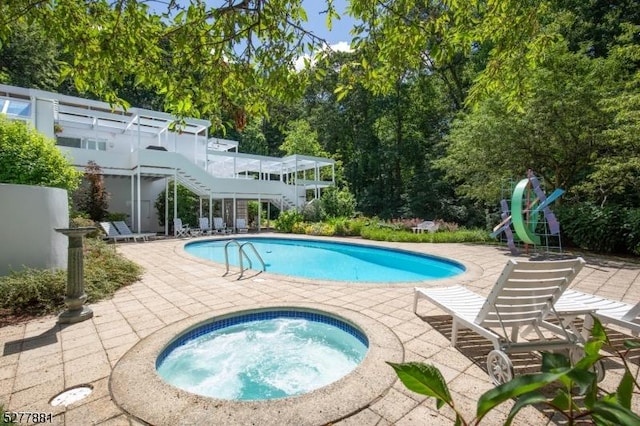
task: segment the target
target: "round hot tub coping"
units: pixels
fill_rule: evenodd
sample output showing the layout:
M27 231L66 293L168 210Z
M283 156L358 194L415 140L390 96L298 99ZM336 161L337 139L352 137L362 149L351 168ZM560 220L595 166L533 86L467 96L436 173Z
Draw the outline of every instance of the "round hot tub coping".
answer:
M109 384L112 397L117 405L132 416L145 422L156 425L200 424L214 419L222 424L242 424L281 425L285 424L316 425L331 423L352 415L367 407L386 393L398 377L386 361L399 363L404 360L404 348L397 336L386 326L373 318L349 309L329 305L297 303L293 304L273 303L248 308L236 307L219 310L213 317L209 312L170 324L143 339L132 348L118 361L111 374ZM369 348L363 362L345 377L324 387L299 396L261 401L237 401L217 399L193 394L164 382L156 370L156 361L160 353L177 337L193 329L217 320L244 314L279 310L298 310L318 313L336 318L358 328L368 337Z

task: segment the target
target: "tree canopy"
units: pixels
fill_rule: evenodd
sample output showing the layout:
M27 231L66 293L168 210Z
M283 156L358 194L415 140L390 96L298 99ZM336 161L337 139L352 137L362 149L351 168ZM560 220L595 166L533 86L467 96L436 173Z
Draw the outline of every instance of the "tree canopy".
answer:
M121 93L128 79L132 79L135 85L150 89L163 95L165 110L181 116L220 118L222 111L231 111L239 122L246 114L265 114L267 99L289 99L299 94L303 84L302 74L293 72L295 61L305 52L321 47L323 41L304 28L307 17L300 0L284 0L272 1L252 0L218 2L219 6L210 6L206 0L173 1L167 2L139 0L37 1L7 0L0 3L0 43L5 43L16 34L16 25L35 24L60 45L65 57L61 59L61 77L71 79L79 93L90 93L112 103L126 104ZM335 16L331 0L327 2L327 20Z
M335 52L322 48L324 42L306 29L307 17L301 0L158 1L124 0L7 1L0 3L0 56L14 59L13 65L0 69L0 81L12 82L22 73L31 87L38 87L39 77L18 70L44 70L64 82L57 90L117 102L121 100L177 114L211 119L214 124L210 134L240 140L240 151L261 154L303 153L333 157L337 161L336 182L354 194L358 211L371 216L439 218L468 225L489 225L510 182L521 178L532 168L551 187L564 187L563 201L632 212L640 205L640 2L629 0L487 0L349 0L347 11L356 20L350 52ZM304 53L319 52L302 72L292 65ZM30 43L25 30L55 43ZM329 24L337 18L331 0L325 0ZM42 65L28 66L33 57L43 58ZM25 55L29 50L43 55Z

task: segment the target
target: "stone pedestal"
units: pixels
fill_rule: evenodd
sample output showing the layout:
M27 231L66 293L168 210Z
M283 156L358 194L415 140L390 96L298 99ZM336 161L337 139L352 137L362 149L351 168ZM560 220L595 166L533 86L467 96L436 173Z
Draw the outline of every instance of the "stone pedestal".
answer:
M83 267L83 239L85 235L95 230L95 227L83 227L77 228L54 229L67 236L69 240L68 245L67 285L66 296L64 300L67 310L60 314L58 318L58 323L67 324L80 322L88 319L93 316L92 310L87 307L83 306L87 298L84 288Z

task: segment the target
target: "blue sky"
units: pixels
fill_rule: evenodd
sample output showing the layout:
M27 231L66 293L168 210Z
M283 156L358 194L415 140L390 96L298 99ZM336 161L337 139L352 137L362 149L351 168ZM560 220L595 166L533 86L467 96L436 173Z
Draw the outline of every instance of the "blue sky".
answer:
M325 24L326 18L326 14L319 14L322 10L326 9L326 4L324 0L303 0L303 5L307 12L309 21L307 26L317 35L326 39L331 46L340 42L344 42L349 43L351 39L349 32L353 25L353 19L346 15L345 8L346 10L347 0L334 0L334 4L338 13L342 16L341 20L334 20L332 31L328 30Z

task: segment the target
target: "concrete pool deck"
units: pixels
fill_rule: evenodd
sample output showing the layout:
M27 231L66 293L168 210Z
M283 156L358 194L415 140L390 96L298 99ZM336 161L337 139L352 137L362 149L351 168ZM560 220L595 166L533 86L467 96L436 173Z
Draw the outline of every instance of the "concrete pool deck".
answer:
M312 281L268 274L248 274L238 282L235 276L223 277L225 266L190 257L182 249L186 240L167 239L144 243L118 244L117 251L146 268L142 280L118 291L113 298L90 305L94 312L92 319L74 325L58 325L55 316L42 317L25 323L0 328L0 402L7 411L53 413L52 424L67 425L139 425L147 423L128 414L112 399L110 377L117 362L144 338L175 322L236 310L244 310L266 305L305 306L316 304L357 312L391 330L404 349L404 361L418 361L430 363L438 367L449 385L458 408L469 421L473 418L477 398L492 387L485 369L485 357L491 348L488 342L471 333L461 334L458 349L450 346L450 318L426 301L419 302L419 317L412 313L414 284L370 285ZM412 393L396 380L387 391L356 412L334 423L338 425L408 425L453 424L454 413L446 407L436 411L434 400ZM423 244L358 241L350 241L409 250L451 258L464 264L469 271L457 278L419 283L418 286L436 286L458 283L486 296L511 255L500 247L459 244ZM640 298L640 264L625 260L585 256L587 265L574 281L572 288L635 304ZM52 407L48 401L65 389L84 384L90 384L94 389L88 397L68 406ZM514 424L555 424L557 419L536 408L528 407L519 414ZM623 370L616 362L607 362L607 376L600 386L607 391L614 391ZM213 405L206 418L185 420L185 424L232 424ZM254 410L253 424L278 423L278 412L265 405L265 410ZM491 412L481 424L502 424L510 407L510 402ZM172 411L173 407L149 397L148 404L159 413ZM536 358L514 360L518 370L536 367ZM376 367L382 372L391 368L381 362ZM636 398L633 402L635 412L640 412L640 405ZM175 418L167 415L167 424L175 424ZM350 392L359 392L356 385Z

